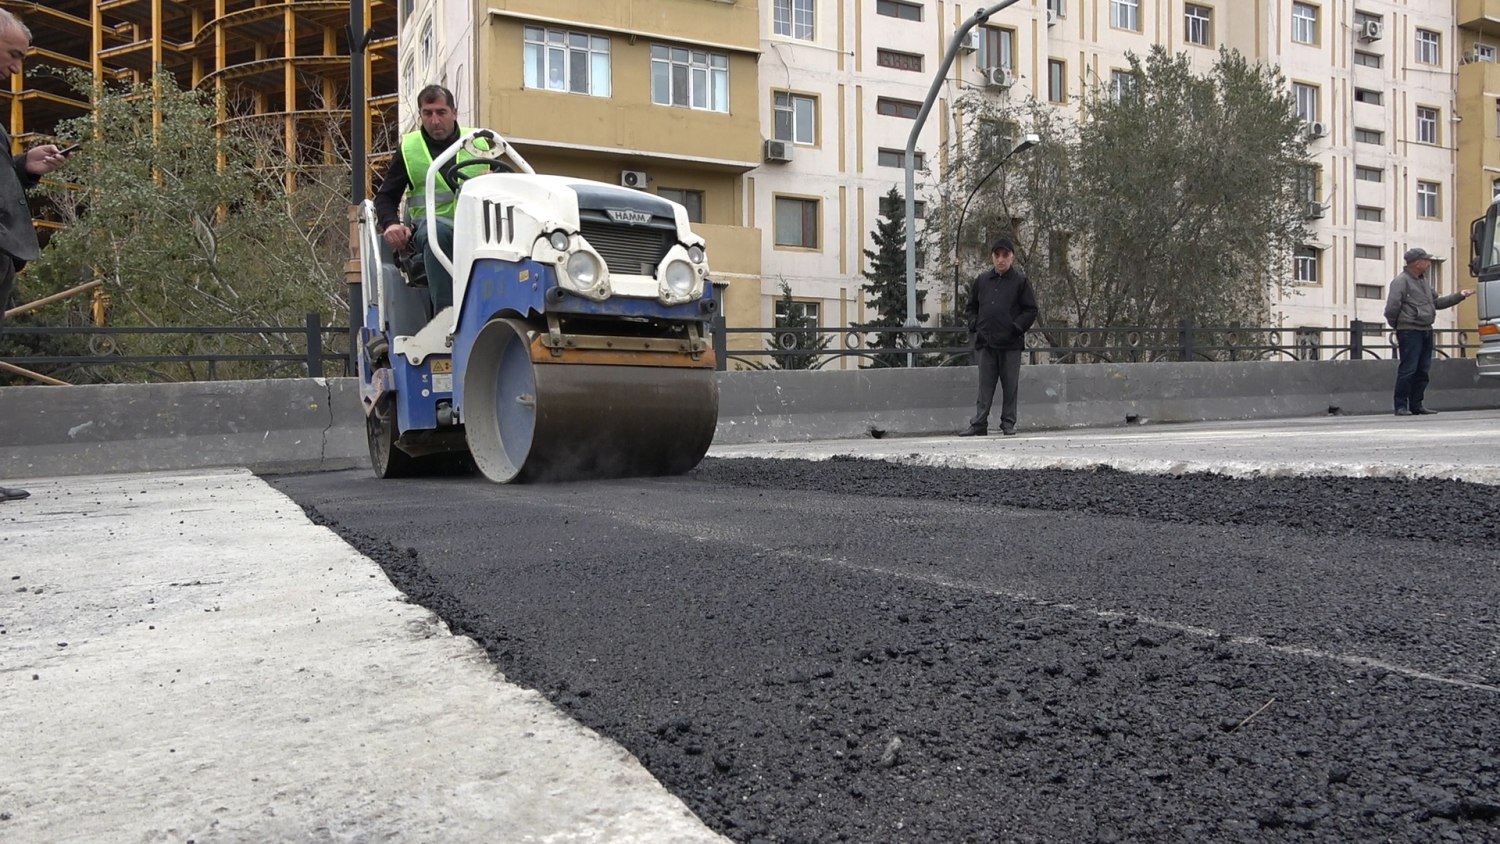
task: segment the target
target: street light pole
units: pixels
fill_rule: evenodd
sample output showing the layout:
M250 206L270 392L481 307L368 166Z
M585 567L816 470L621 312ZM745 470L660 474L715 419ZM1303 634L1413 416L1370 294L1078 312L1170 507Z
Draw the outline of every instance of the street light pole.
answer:
M967 196L958 219L954 242L954 271L953 275L955 296L954 300L955 312L957 312L960 271L960 256L962 230L968 207L981 188L1015 155L1036 146L1040 142L1039 134L1027 133L1011 149L974 187Z
M962 23L950 41L944 57L910 132L905 151L905 231L907 311L905 326L912 329L917 325L916 260L914 245L915 205L915 154L918 137L933 106L964 38L973 27L986 21L994 14L1014 4L1019 0L1004 0L993 5L977 11ZM914 349L908 355L908 367L915 367L917 354Z

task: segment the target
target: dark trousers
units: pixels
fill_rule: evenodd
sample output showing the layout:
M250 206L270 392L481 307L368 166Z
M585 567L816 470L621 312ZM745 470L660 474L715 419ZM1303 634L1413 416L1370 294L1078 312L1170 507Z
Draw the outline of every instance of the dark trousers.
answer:
M14 290L16 273L14 260L10 255L0 252L0 331L3 331L4 317L4 311L12 307L11 298Z
M1017 402L1022 350L1005 350L978 346L974 351L979 373L979 389L975 415L970 421L971 425L987 429L995 392L997 379L1001 385L1002 395L1001 420L1002 429L1015 427L1017 417Z
M453 297L453 285L451 273L445 269L434 255L429 245L429 234L426 228L425 217L416 221L416 228L413 239L415 248L422 251L430 296L434 306L434 314L451 305ZM453 225L448 221L440 217L436 221L437 242L452 262L453 259Z
M1396 334L1400 360L1394 390L1394 406L1397 411L1404 408L1414 411L1422 409L1435 345L1435 333L1431 330L1398 330Z

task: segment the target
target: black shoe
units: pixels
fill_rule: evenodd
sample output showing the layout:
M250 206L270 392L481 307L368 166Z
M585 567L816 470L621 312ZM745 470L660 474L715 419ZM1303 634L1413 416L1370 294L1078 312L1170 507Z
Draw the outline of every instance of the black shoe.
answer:
M1420 407L1410 411L1414 415L1438 415L1438 411L1428 409L1424 407Z
M1012 436L1016 434L1015 428L1012 426L1003 426L1002 429L1002 434L1006 436Z
M1394 415L1399 416L1408 416L1413 415L1412 411L1404 407L1396 409Z
M25 499L31 494L27 491L21 489L0 487L0 502Z
M972 425L963 431L959 432L958 436L966 437L967 436L983 436L987 435L987 427Z

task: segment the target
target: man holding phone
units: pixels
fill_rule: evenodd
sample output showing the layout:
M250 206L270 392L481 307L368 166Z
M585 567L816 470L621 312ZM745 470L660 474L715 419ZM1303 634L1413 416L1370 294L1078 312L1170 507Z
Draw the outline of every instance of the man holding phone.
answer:
M10 307L17 271L39 256L39 246L26 198L25 191L36 185L42 177L56 170L66 162L68 153L54 145L40 145L10 159L11 167L0 165L0 331L3 331L3 313ZM0 66L7 77L22 75L24 59L31 46L31 33L12 12L0 8ZM29 497L28 491L0 486L0 502ZM4 126L0 124L0 143L6 151L12 148L12 140ZM6 421L0 417L0 426Z

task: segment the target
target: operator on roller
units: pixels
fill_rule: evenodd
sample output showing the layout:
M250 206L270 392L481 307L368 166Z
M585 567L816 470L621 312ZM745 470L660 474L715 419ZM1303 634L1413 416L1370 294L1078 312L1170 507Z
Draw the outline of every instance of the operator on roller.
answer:
M454 95L447 88L434 84L423 88L417 96L421 128L402 137L400 149L394 156L373 201L383 238L397 252L410 245L421 252L435 314L452 305L452 276L434 256L430 244L433 234L427 231L425 200L426 173L433 160L447 150L463 131L458 125ZM445 254L453 255L453 217L457 202L457 192L440 173L435 184L435 225L437 242ZM400 204L403 197L413 224L411 228L400 220ZM461 151L455 160L460 163L473 157ZM479 140L475 145L486 148L485 141Z

